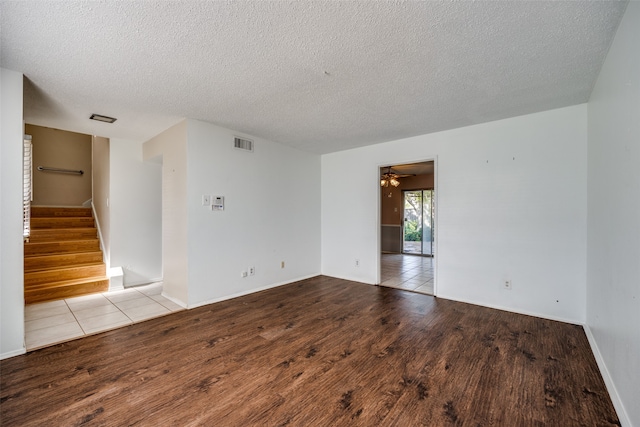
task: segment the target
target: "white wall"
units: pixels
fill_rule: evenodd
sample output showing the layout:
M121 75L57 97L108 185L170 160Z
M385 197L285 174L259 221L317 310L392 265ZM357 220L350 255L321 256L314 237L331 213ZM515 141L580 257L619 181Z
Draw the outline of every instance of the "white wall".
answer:
M585 320L586 246L586 104L391 142L322 156L322 274L373 283L378 281L379 166L436 159L436 294L441 297L579 323ZM513 290L504 290L501 286L504 279L512 280ZM355 258L360 259L360 267L355 267Z
M211 124L188 119L188 175L187 198L188 214L189 306L195 306L316 275L320 273L320 156L293 149L259 138L253 138L255 147L253 154L232 148L234 132ZM225 196L225 210L215 212L200 205L202 194ZM256 268L255 276L241 278L241 273L251 266ZM281 269L281 261L285 261L285 268Z
M591 96L588 106L588 218L587 323L596 344L596 357L600 356L605 366L605 381L610 374L609 388L615 404L619 398L617 409L623 425L640 425L640 302L640 51L637 44L640 39L640 3L630 1Z
M163 295L186 307L188 303L188 280L187 233L188 229L187 208L187 120L185 120L166 130L143 144L143 160L148 161L154 160L162 164L162 256Z
M24 335L23 243L22 230L22 161L23 129L23 74L0 68L0 177L0 360L25 352Z
M110 239L111 267L123 267L125 287L162 280L162 167L159 163L142 161L142 143L128 140L110 139L110 209L111 227Z

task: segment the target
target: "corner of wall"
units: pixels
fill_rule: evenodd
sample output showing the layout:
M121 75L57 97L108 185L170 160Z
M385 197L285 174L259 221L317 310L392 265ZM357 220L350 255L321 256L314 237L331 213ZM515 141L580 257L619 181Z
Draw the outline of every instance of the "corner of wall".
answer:
M640 170L637 165L640 158L640 122L638 118L640 114L640 52L637 48L637 41L640 37L640 2L630 1L626 8L590 96L588 108L587 231L586 307L586 332L599 367L623 426L640 425L640 408L637 404L640 393L640 363L640 337L637 326L640 322L640 297L638 260L640 256L640 226L637 220L640 215Z
M122 267L113 267L108 269L109 285L109 291L116 291L124 289L124 273Z
M619 395L612 378L608 370L603 357L600 351L595 338L588 324L584 324L583 327L597 364L619 419L623 427L632 425L625 408Z
M23 111L23 73L0 68L0 136L1 141L0 148L0 305L0 358L6 358L25 353L26 349L24 337L24 284L23 265L22 204L23 156L22 152L24 132Z

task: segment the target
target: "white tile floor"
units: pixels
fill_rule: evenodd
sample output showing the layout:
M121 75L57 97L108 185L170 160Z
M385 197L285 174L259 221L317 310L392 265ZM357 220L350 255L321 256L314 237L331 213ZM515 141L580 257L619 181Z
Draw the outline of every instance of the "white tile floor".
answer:
M381 261L381 286L397 288L430 295L434 295L434 281L433 258L420 256L399 254L382 254Z
M182 307L162 296L162 282L122 290L29 305L25 306L25 327L27 352L33 350L84 336L102 332L182 310Z

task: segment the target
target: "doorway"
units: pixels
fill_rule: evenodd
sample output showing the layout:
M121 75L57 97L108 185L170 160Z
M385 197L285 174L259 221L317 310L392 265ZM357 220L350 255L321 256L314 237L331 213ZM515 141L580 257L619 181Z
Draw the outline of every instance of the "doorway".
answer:
M380 277L379 286L389 287L431 295L436 295L436 226L435 159L416 163L388 165L380 166Z
M414 255L433 256L434 219L433 212L433 189L422 189L418 190L403 190L403 240L402 253Z

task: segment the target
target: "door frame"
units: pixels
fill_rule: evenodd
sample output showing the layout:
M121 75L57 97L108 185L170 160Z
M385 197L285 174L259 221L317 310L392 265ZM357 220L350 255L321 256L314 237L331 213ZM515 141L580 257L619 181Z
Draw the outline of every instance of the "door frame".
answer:
M397 165L430 162L434 162L434 174L433 197L432 202L434 206L433 213L433 222L434 226L432 247L433 257L432 257L434 269L434 289L433 296L438 296L438 278L439 274L438 261L440 257L435 255L439 253L438 249L439 245L439 200L439 174L438 155L433 155L435 156L419 159L388 161L383 163L379 163L376 167L376 180L371 180L376 184L377 214L376 228L375 232L377 244L377 262L376 279L375 284L380 286L381 280L381 259L382 255L381 238L381 196L379 176L381 168Z

